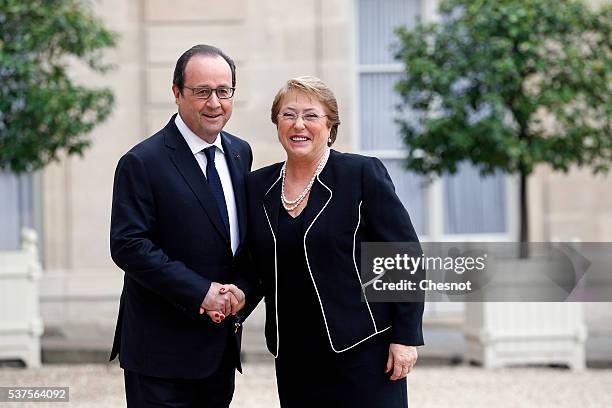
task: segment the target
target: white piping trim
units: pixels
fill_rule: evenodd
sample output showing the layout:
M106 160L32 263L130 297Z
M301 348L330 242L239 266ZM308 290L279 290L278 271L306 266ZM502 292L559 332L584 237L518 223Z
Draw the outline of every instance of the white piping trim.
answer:
M269 193L274 186L281 178L281 177L279 172L279 176L269 188L264 195L265 196Z
M358 209L358 213L359 215L357 224L354 232L353 241L353 262L355 269L356 274L360 284L360 290L361 290L372 321L374 328L375 333L378 331L376 323L368 301L357 265L356 260L356 236L358 229L360 225L361 215L361 206L363 201L360 201Z
M329 342L332 349L335 353L340 353L348 350L369 339L370 338L391 328L390 326L380 331L376 331L372 334L357 342L350 346L340 350L336 349L332 341L327 320L321 299L310 266L306 244L307 235L313 225L332 199L333 193L331 189L320 180L319 176L317 176L317 180L330 192L330 197L326 203L313 220L307 229L304 235L304 245L305 257L310 276L318 299L324 320Z
M393 326L389 326L384 329L376 332L368 336L352 345L344 349L336 351L336 353L340 353L348 350L355 347L360 344L369 339L379 334L384 332L392 327Z
M326 330L331 347L334 352L338 352L334 347L331 337L325 313L318 289L313 276L310 266L306 244L307 236L312 226L317 219L327 206L331 200L333 196L333 191L323 183L317 174L317 180L330 192L330 196L326 203L316 216L308 227L304 235L304 240L303 238L305 257L307 266L320 306L324 320Z
M275 287L275 298L274 302L275 314L276 323L275 321L276 331L276 353L273 357L277 358L279 354L279 328L278 309L277 305L278 297L278 284L277 269L278 271L277 262L277 249L276 238L264 203L263 208L266 216L273 239L274 243L274 253ZM274 186L281 178L279 173L279 177L264 194L264 198Z

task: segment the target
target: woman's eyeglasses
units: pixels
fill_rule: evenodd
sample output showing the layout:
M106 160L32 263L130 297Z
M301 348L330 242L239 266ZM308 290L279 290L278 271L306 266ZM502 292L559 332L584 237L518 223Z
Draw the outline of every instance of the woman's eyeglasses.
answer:
M309 122L313 123L318 121L328 115L320 115L312 112L306 113L301 113L299 114L295 112L287 111L279 114L278 116L281 120L295 122L297 121L298 117L302 117L303 122Z

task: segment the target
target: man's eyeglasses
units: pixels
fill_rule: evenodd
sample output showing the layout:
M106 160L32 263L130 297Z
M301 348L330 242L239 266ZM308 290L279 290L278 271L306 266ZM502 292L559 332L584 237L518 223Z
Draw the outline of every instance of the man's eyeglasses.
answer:
M281 120L288 121L296 122L299 116L301 116L304 122L308 122L313 123L318 121L328 115L319 115L315 113L311 112L307 113L301 113L299 114L295 112L287 111L279 114L278 116Z
M234 87L221 87L214 89L209 88L205 87L192 87L184 86L184 88L190 89L193 93L194 97L197 99L207 99L211 96L213 91L216 93L218 99L228 99L232 98L234 93L235 89Z

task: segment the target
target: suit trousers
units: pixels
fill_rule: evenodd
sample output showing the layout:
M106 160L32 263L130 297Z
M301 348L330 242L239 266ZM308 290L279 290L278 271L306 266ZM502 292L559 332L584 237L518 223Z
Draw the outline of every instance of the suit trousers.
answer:
M211 376L201 379L181 379L152 377L128 370L124 370L125 389L128 408L151 408L155 407L180 408L228 408L232 399L235 386L235 372L238 355L232 334L228 336L228 342L225 348L224 355L218 368Z

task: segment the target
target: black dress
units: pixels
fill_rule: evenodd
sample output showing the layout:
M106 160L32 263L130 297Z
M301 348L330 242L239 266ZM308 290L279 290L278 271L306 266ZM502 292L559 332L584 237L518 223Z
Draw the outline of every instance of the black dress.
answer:
M336 353L331 348L320 305L305 258L303 240L304 232L303 217L304 211L294 219L281 207L278 220L278 273L277 280L279 353L276 362L276 376L281 406L285 408L306 407L407 407L406 379L392 382L384 371L388 355L389 333L382 333L343 353Z

